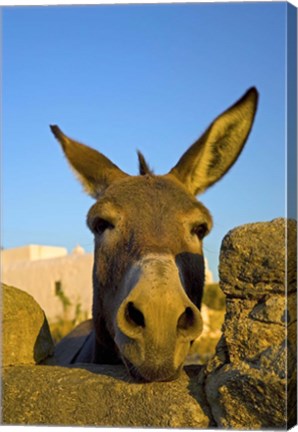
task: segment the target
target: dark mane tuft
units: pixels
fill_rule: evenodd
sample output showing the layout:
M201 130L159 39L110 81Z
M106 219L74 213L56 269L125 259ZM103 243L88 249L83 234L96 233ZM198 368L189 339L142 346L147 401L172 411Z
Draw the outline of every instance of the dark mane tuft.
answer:
M139 162L139 171L140 175L147 175L145 174L153 175L153 172L148 165L144 157L140 151L137 151Z

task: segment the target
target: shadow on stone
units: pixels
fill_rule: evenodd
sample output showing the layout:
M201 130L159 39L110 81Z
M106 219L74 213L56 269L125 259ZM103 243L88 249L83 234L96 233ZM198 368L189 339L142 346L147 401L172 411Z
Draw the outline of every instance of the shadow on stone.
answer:
M45 357L51 356L54 352L54 345L52 341L52 346L50 349L48 348L49 342L49 340L52 340L49 325L47 320L45 316L44 315L44 320L36 339L33 350L33 354L34 360L36 364L41 363L45 358ZM46 356L45 355L46 352Z
M212 413L209 406L206 398L204 386L205 374L205 366L189 365L184 367L185 372L189 378L189 383L187 388L190 394L197 402L200 406L205 415L210 419L209 428L216 427L216 423L212 417Z
M78 363L70 365L64 367L72 369L78 369L85 370L96 375L104 376L116 379L125 383L133 384L137 384L129 374L127 370L124 365L101 365L81 363Z

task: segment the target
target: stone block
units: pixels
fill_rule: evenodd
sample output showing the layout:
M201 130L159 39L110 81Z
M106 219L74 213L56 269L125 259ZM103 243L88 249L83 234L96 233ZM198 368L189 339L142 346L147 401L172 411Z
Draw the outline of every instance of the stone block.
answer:
M2 357L2 362L3 366L19 364L35 364L40 362L53 353L54 347L47 320L43 311L31 295L19 289L2 284Z
M296 285L297 235L296 221L280 218L269 222L262 222L244 225L236 228L229 232L223 240L221 248L219 273L220 275L220 285L225 294L229 296L244 298L254 298L258 299L267 294L284 294L286 290L293 293L296 289ZM287 280L287 286L284 285Z
M203 411L209 412L204 405L203 389L196 379L192 379L184 372L178 380L167 382L139 384L132 382L123 366L78 365L74 367L40 366L16 366L12 368L5 368L3 376L3 392L2 411L4 424L40 425L138 427L173 428L207 428L210 424L209 416Z
M230 429L274 429L285 428L287 424L287 415L285 393L286 395L286 380L280 378L271 372L267 372L254 368L250 368L247 364L243 363L236 367L232 364L228 364L209 375L206 381L206 387L207 399L212 411L213 418L219 428Z
M205 388L207 400L211 409L213 418L218 427L224 428L241 429L285 428L294 425L296 421L297 356L296 345L296 222L277 218L273 222L249 224L230 231L223 241L220 257L220 285L226 295L226 313L222 337L217 347L215 357L210 361L205 370L206 375Z
M282 316L285 310L285 297L281 297L276 299L276 308L280 307L279 313L274 320L279 320L278 324L272 321L268 322L264 317L265 312L261 315L261 319L257 319L263 310L259 308L260 304L254 300L250 300L235 298L236 299L229 298L227 301L227 311L223 328L227 347L231 361L241 360L246 361L254 357L269 347L280 343L285 340L286 336L284 323L280 322ZM265 303L261 303L263 306Z

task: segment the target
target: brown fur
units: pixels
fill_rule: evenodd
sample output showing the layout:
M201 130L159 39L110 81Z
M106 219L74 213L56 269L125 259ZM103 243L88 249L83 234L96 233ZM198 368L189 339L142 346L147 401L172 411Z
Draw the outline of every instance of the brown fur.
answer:
M50 127L61 145L68 160L89 194L96 198L96 202L88 212L87 223L95 238L95 247L93 277L93 321L94 329L87 342L75 360L102 363L115 363L123 361L132 375L136 378L148 381L157 380L170 380L177 376L182 366L190 345L202 329L200 310L204 281L203 238L212 228L212 219L208 210L194 196L219 180L229 169L238 157L250 132L257 106L257 92L253 87L243 97L214 121L200 139L196 141L167 175L161 176L153 175L142 154L138 152L140 176L128 176L100 153L66 137L57 126Z

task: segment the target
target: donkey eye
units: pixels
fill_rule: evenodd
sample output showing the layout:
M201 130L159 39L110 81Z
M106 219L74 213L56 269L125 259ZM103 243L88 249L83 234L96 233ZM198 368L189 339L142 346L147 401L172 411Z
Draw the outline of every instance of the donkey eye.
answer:
M202 223L197 225L196 225L192 228L191 232L194 236L195 235L201 240L205 237L208 232L208 227L206 223Z
M104 219L100 218L96 218L93 223L92 225L92 229L93 233L98 235L102 235L105 230L114 228L114 225L110 222Z

